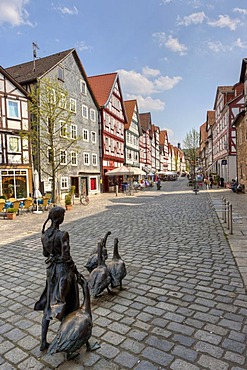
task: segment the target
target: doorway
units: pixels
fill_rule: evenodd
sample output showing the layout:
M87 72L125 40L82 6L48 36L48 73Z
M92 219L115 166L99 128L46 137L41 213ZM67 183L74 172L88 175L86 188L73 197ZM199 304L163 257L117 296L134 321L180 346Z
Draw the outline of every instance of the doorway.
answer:
M76 198L80 197L79 196L79 178L77 177L71 177L71 186L75 186L75 193L74 193Z

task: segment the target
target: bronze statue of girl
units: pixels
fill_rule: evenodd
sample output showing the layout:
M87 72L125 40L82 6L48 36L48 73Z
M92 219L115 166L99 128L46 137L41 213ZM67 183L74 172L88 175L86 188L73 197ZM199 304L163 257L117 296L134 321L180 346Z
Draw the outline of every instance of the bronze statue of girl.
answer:
M65 316L79 308L79 291L77 281L77 277L78 273L75 265L71 257L70 252L69 236L68 232L59 230L59 226L64 220L65 208L55 206L51 209L42 229L42 235L41 239L43 247L43 254L46 258L47 269L46 286L39 300L34 306L34 310L42 310L43 313L40 350L42 351L48 348L47 335L50 320L56 318L61 321L65 318ZM46 225L49 220L51 221L51 225L45 230Z

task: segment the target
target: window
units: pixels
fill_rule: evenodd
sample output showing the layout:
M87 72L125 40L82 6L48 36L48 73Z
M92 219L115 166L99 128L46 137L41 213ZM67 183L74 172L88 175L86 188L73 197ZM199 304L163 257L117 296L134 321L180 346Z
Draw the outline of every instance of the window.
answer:
M66 151L62 150L60 152L60 164L65 165L67 164L67 155Z
M88 119L88 107L84 105L82 105L82 115L83 117Z
M71 139L77 139L77 125L73 124L71 124Z
M75 152L71 152L71 165L76 166L77 164L77 153Z
M8 118L13 118L17 119L20 118L20 103L19 101L11 100L8 99L7 102L7 110Z
M83 130L83 140L85 141L89 141L89 134L88 130L84 129Z
M67 125L64 121L60 121L60 136L63 137L67 137Z
M68 189L68 177L61 177L61 189Z
M91 191L96 190L97 190L97 181L96 177L91 177L90 180L90 185Z
M64 68L60 67L58 67L58 79L62 81L64 81Z
M89 153L85 153L83 154L84 160L84 164L86 165L90 165L89 157Z
M93 166L97 166L97 154L92 154L92 164Z
M86 82L82 80L81 81L80 86L81 92L83 95L87 95L87 89Z
M70 98L70 111L74 113L76 113L76 99Z
M14 136L9 136L8 139L8 148L10 152L21 152L21 141L20 137Z
M91 134L91 141L92 143L96 143L96 132L92 131Z
M90 109L90 120L94 122L96 121L96 111L94 109Z
M66 98L65 94L61 93L60 96L59 104L60 108L65 109L66 109Z

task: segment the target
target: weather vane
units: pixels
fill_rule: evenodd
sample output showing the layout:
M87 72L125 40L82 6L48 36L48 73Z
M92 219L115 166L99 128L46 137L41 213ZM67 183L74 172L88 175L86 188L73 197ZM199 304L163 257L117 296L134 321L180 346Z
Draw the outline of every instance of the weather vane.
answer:
M35 62L37 58L37 50L39 50L39 48L37 44L33 42L32 44L33 48L33 59L34 65L33 70L35 73L35 69L36 67Z

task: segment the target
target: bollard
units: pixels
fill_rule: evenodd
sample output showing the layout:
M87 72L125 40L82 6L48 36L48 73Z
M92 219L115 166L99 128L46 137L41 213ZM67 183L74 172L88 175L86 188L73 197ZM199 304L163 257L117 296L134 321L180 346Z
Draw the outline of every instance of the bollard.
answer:
M226 222L226 200L224 197L223 209L224 213L224 217L223 218L225 224Z
M227 227L229 230L229 201L227 201L226 204L226 213L227 211L226 218Z
M118 185L116 185L116 196L118 196Z
M224 203L225 199L226 198L222 197L222 220L224 220Z
M229 228L230 234L233 234L233 226L232 211L232 205L230 202L229 207Z

